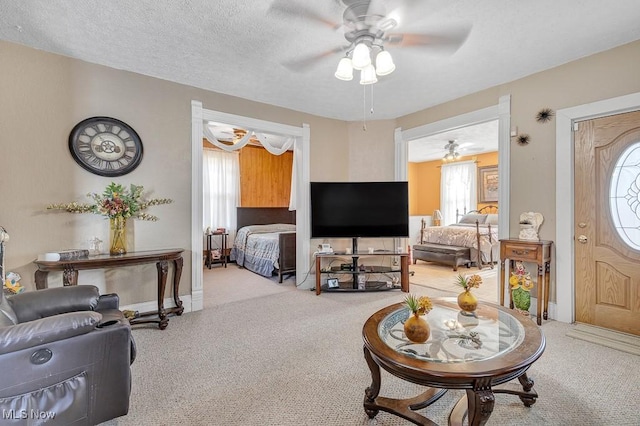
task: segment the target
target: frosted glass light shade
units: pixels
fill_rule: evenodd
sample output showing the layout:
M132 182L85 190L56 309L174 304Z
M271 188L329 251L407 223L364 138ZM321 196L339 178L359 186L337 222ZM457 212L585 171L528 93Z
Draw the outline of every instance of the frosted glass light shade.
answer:
M376 74L380 76L384 76L389 74L393 72L396 68L392 58L388 51L380 51L376 57Z
M353 68L351 59L347 57L343 57L340 61L336 70L335 77L341 80L348 81L353 80Z
M361 70L361 75L360 84L363 85L367 85L375 83L378 81L376 76L376 72L374 67L371 63L368 66Z
M352 61L352 65L354 69L361 70L370 65L371 65L370 51L368 46L364 43L360 43L356 45L356 46L353 52Z

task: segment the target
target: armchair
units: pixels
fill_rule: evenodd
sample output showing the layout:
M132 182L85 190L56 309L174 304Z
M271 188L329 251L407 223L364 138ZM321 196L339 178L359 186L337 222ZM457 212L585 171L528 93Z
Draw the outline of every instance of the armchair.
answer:
M7 297L0 291L0 410L0 424L32 425L45 423L49 425L93 425L127 414L131 387L131 364L135 357L135 348L129 323L118 309L119 301L116 294L100 295L96 286L80 285L27 292Z

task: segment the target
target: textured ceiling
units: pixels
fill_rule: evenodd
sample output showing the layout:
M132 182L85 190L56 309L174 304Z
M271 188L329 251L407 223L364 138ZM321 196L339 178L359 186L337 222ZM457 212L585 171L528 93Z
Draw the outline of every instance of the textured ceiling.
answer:
M373 87L374 113L363 103L364 87L355 79L348 82L337 80L333 75L342 53L336 51L346 45L343 28L331 26L341 23L344 4L338 0L311 1L297 0L1 0L0 5L0 39L6 40L95 63L321 116L350 121L362 120L366 109L367 120L395 118L623 44L640 39L640 0L534 0L401 0L380 2L388 11L396 10L399 24L394 31L419 33L440 31L462 24L472 24L472 29L465 43L452 55L438 55L438 49L387 46L398 67L393 74L383 77ZM319 59L307 67L293 71L290 64L318 54ZM370 85L365 92L370 98Z

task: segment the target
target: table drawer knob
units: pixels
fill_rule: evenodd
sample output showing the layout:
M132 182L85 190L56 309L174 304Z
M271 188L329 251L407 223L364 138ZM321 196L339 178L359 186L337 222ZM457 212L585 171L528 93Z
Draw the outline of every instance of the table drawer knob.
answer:
M529 254L529 250L522 250L512 249L513 253L517 255L527 255Z

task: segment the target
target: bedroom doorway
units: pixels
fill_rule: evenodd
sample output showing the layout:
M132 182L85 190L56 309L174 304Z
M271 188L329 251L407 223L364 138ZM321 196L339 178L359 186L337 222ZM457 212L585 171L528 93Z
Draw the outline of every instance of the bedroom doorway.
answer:
M412 141L479 124L497 121L497 142L498 160L497 175L499 183L497 202L499 207L498 226L498 239L505 238L509 235L509 180L508 169L510 150L510 95L506 95L499 98L497 105L407 130L397 129L395 134L396 152L396 180L409 180L409 145ZM494 292L498 301L499 291L504 291L504 286L498 286L497 274L495 281L490 277L487 281L495 282ZM497 262L493 270L499 271L500 265L496 255L493 261ZM420 228L413 224L413 236ZM461 268L459 272L467 274L466 268ZM444 157L444 149L440 148ZM473 268L467 273L473 273Z
M296 207L296 248L296 271L306 271L310 266L309 215L309 188L309 150L310 130L307 124L298 127L204 109L200 101L192 101L192 183L191 260L192 264L191 285L191 310L201 310L203 306L203 219L203 151L202 142L204 133L203 128L204 121L211 121L225 123L231 123L245 129L257 130L261 132L285 135L295 138L294 147L294 166L297 170L295 181L295 198L293 202ZM304 274L299 272L296 276L296 285L301 286Z

